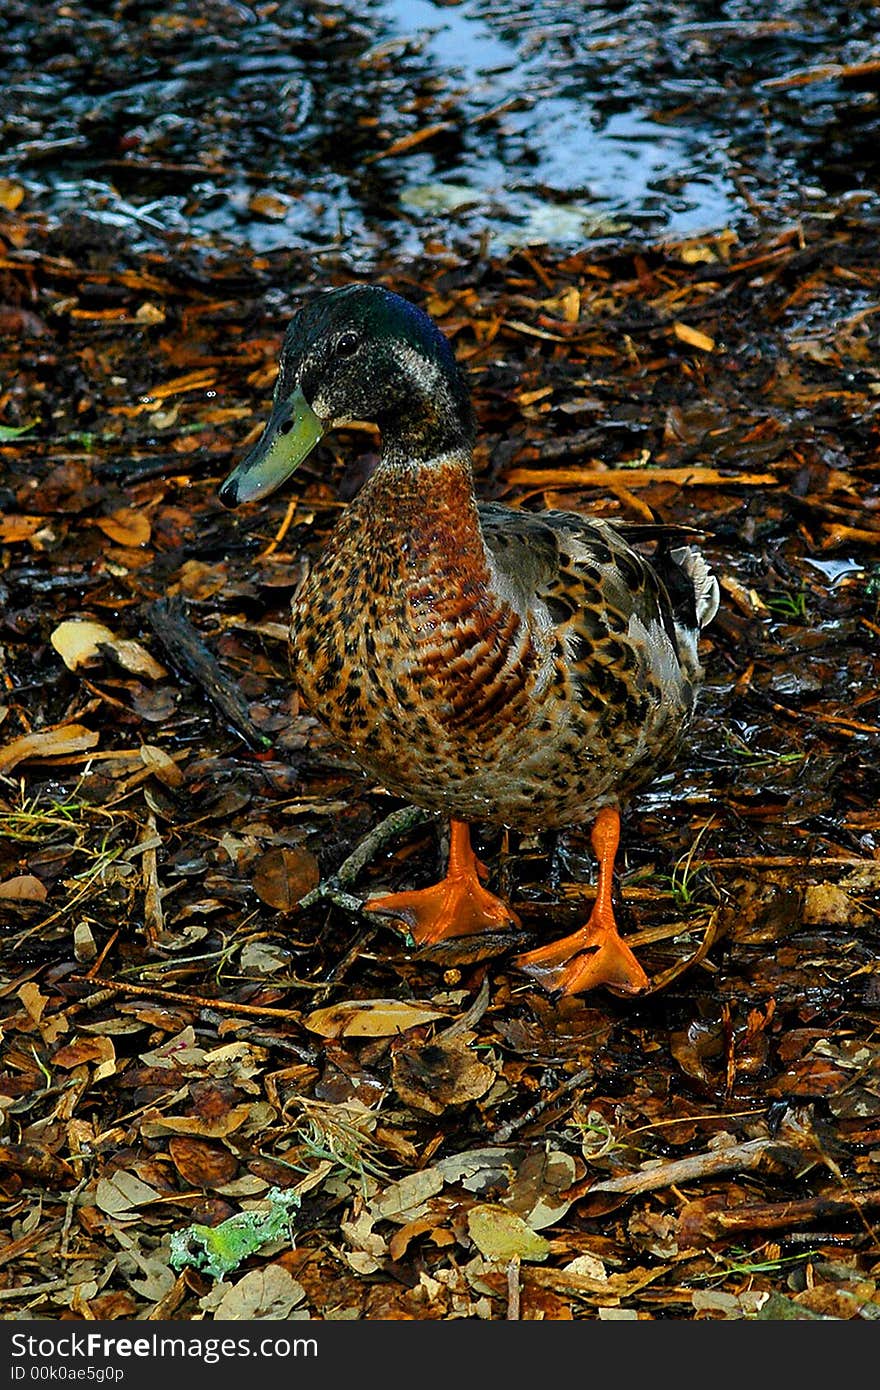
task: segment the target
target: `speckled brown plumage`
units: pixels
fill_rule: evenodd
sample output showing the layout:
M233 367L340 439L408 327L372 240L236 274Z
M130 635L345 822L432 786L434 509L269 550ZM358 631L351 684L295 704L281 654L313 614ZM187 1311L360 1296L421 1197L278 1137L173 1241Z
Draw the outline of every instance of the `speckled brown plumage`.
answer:
M600 805L625 799L672 761L689 720L695 671L680 664L666 596L649 565L610 526L563 513L538 516L474 504L467 459L457 458L406 472L379 469L347 511L294 600L291 626L296 682L309 707L366 769L389 789L428 808L459 819L498 822L523 830L589 821ZM622 584L616 566L624 559L634 583ZM362 616L363 622L331 621L342 611ZM634 614L644 626L627 635ZM528 592L520 582L530 567ZM658 674L657 647L665 664Z
M274 412L262 441L227 482L222 495L231 503L268 491L299 462L323 430L357 415L378 421L384 442L380 463L316 557L293 602L291 631L295 680L307 705L365 769L393 792L454 821L450 874L436 889L389 897L367 905L408 919L416 939L427 940L516 919L478 883L482 873L470 850L465 823L478 820L529 830L594 822L601 891L589 930L519 960L550 987L572 992L604 982L621 989L642 989L648 981L614 928L609 893L619 805L673 762L690 721L700 675L696 637L717 606L717 586L699 553L688 546L673 550L655 527L656 555L643 554L626 528L567 512L530 513L475 501L470 459L472 424L467 393L446 342L426 317L382 289L360 288L330 292L300 313L287 336ZM613 963L598 965L608 942L613 942Z

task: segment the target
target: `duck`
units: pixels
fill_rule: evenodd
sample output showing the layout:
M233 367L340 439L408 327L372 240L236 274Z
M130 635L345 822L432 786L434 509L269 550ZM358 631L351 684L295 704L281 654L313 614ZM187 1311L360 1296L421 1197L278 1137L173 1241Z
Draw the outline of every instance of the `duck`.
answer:
M675 528L632 525L566 510L531 511L477 499L473 461L476 426L470 391L450 341L426 311L383 285L355 283L318 291L293 314L283 341L271 410L261 436L220 486L219 499L227 509L259 501L281 487L329 431L357 423L378 427L379 460L312 561L292 601L290 630L296 686L305 705L361 768L388 792L450 821L447 870L438 884L367 898L363 910L389 918L418 948L483 932L518 932L521 919L487 884L488 871L471 844L474 824L531 832L587 827L598 867L595 900L587 921L573 933L514 956L512 964L557 1000L604 986L621 995L645 993L651 981L617 926L614 879L623 808L634 795L673 766L689 731L703 674L697 641L718 608L720 585L695 544L673 544Z

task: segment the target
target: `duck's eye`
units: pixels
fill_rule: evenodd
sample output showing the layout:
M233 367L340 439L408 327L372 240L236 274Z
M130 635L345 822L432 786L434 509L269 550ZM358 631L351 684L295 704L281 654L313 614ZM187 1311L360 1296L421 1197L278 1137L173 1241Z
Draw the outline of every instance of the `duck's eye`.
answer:
M340 357L350 357L358 350L360 340L358 336L353 330L342 334L336 344L336 354Z

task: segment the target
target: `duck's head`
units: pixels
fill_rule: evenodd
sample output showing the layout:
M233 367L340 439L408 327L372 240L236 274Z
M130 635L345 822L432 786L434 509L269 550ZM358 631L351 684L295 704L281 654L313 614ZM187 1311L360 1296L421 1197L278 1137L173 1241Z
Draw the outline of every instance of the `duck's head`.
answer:
M424 311L383 287L356 285L325 292L303 307L291 321L283 344L271 415L259 441L222 484L219 499L229 507L261 498L275 490L292 474L329 429L357 421L376 423L382 436L384 458L403 466L470 449L474 433L469 394L449 342Z

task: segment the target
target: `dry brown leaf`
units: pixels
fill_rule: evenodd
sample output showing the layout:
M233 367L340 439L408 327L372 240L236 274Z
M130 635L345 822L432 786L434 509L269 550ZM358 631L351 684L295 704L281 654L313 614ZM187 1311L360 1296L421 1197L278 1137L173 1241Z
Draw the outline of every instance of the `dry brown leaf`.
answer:
M187 597L195 600L204 601L223 591L229 581L228 568L225 563L211 564L189 558L179 567L176 583L169 586L169 594L180 593ZM288 631L285 627L285 638Z
M75 957L79 963L87 963L95 958L98 949L90 926L87 921L80 921L75 925L73 934L74 950Z
M262 855L256 866L253 882L254 890L262 902L278 911L286 912L294 908L309 891L318 885L320 878L320 871L316 857L304 848L285 848L272 848Z
M51 643L71 671L102 661L107 649L127 671L152 679L160 679L168 674L166 669L139 643L131 639L119 639L103 624L89 620L70 619L59 624L50 636Z
M102 1076L115 1074L115 1049L111 1038L107 1036L80 1037L58 1049L53 1055L52 1061L54 1065L64 1070L70 1070L84 1063L99 1062L98 1070Z
M304 1027L327 1038L350 1037L377 1037L392 1036L423 1024L448 1017L434 1008L388 999L341 1001L334 1005L315 1010L304 1019Z
M581 294L577 287L569 286L560 297L560 305L564 321L570 323L577 323L580 317L581 307Z
M95 1192L94 1203L100 1210L111 1216L121 1216L157 1201L161 1198L160 1192L144 1182L134 1174L123 1169L119 1169L110 1176L100 1178Z
M214 1320L260 1320L283 1321L298 1317L291 1311L306 1300L306 1290L281 1264L271 1263L263 1268L253 1270L246 1274L233 1286L227 1287L219 1303L213 1307ZM301 1316L307 1316L304 1309Z
M283 220L291 209L291 199L267 191L253 195L249 201L248 206L250 212L258 216L273 220Z
M216 1144L184 1135L175 1135L169 1140L168 1149L177 1170L187 1183L195 1187L215 1188L231 1181L238 1171L238 1160L226 1149Z
M134 548L145 545L149 542L151 534L151 524L148 517L143 512L123 507L96 519L95 523L100 530L117 544Z
M9 212L13 211L19 207L25 196L25 189L23 184L3 176L0 180L0 207Z
M184 774L178 766L176 761L161 748L151 744L143 744L139 750L141 759L144 764L157 778L164 785L173 789L182 785L184 781Z
M395 1053L392 1066L392 1078L395 1091L403 1102L439 1116L450 1105L461 1105L478 1098L487 1092L495 1080L495 1071L479 1059L467 1044L467 1034L449 1040L439 1039L429 1043L406 1044Z
M45 517L17 515L0 518L0 543L11 544L27 540L37 532L46 522Z
M20 736L0 749L0 773L8 773L21 763L35 759L58 757L93 748L99 741L99 734L79 724L65 724Z
M46 901L47 893L45 885L32 874L20 874L12 877L0 883L0 900L13 903L42 903Z
M241 1128L251 1116L252 1107L248 1103L233 1106L221 1113L207 1115L185 1116L164 1115L154 1110L148 1111L144 1116L139 1130L144 1138L152 1138L173 1134L209 1138L223 1138Z
M370 1213L374 1219L383 1219L407 1223L422 1216L430 1200L442 1191L445 1181L443 1175L437 1167L431 1167L408 1174L397 1181L389 1184L370 1204Z
M37 984L32 981L27 981L18 989L16 993L27 1013L34 1023L39 1023L48 1002L48 996L44 995Z
M540 1230L555 1224L569 1210L573 1199L564 1195L583 1174L584 1166L571 1155L558 1150L546 1151L542 1148L528 1153L517 1171L504 1205L522 1215L532 1230Z
M867 915L840 886L829 882L810 884L806 887L803 904L803 923L843 926L849 923L864 923L868 921Z
M37 1144L24 1144L12 1145L0 1144L0 1166L12 1173L19 1173L48 1186L60 1185L71 1186L76 1181L72 1169L64 1162L51 1153L45 1145Z

